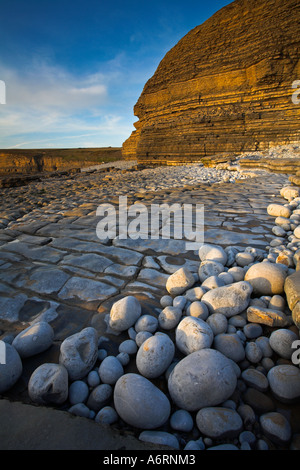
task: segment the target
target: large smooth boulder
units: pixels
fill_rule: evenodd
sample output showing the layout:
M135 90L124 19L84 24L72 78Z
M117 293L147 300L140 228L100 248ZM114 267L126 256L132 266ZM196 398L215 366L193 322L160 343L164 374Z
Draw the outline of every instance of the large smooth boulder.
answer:
M235 282L235 283L214 289L211 290L204 294L201 301L207 305L209 310L211 314L216 313L220 313L224 315L228 318L238 314L245 310L248 307L252 291L252 287L249 283L244 281Z
M190 411L194 411L204 407L219 405L230 397L234 391L237 383L237 378L230 359L229 359L221 353L213 349L202 349L190 354L180 361L173 369L168 380L168 387L170 395L172 399L178 407Z
M42 321L37 323L30 326L18 334L14 339L12 344L18 352L21 358L26 358L40 353L46 350L53 344L54 336L54 331L52 327L46 321Z
M154 429L163 425L168 419L170 415L171 406L167 396L148 379L140 375L132 373L129 373L122 376L117 382L114 389L114 406L119 416L128 424L137 428L144 429Z
M245 281L249 282L252 285L254 294L261 296L264 295L269 295L282 294L284 291L284 286L287 275L286 269L282 264L276 263L264 262L253 264L247 271L245 277Z

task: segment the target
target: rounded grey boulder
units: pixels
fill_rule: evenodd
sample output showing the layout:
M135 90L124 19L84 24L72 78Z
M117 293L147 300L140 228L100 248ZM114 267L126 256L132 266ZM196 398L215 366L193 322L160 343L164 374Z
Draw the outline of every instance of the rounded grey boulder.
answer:
M252 285L254 293L258 295L271 295L282 294L284 291L284 285L287 274L286 271L282 265L278 263L262 262L261 263L257 263L251 266L245 275L245 281L247 281Z
M5 363L0 363L0 393L3 393L10 389L18 380L22 374L23 368L22 362L20 357L17 351L13 346L8 343L1 341L0 347L2 351L2 347L5 354Z
M172 362L175 352L175 347L173 341L169 337L169 336L163 333L158 333L146 340L140 347L136 356L136 365L138 370L144 377L151 378L156 378L163 374Z
M68 373L66 368L60 364L45 363L38 367L31 376L28 385L28 392L32 401L39 404L61 404L65 402L68 396Z
M247 308L249 304L250 298L252 291L252 287L249 283L244 281L240 281L223 287L219 287L211 290L204 294L201 301L207 305L210 313L220 313L224 315L228 318L237 315Z
M136 323L141 314L141 306L138 300L133 296L128 296L119 300L113 304L111 308L109 318L109 327L113 330L119 332L124 331L128 329Z
M141 429L154 429L163 425L168 419L170 415L171 407L170 403L166 395L146 378L140 375L132 373L129 373L122 376L117 382L114 389L114 406L119 416L128 424Z
M197 426L201 433L207 436L215 439L228 438L232 438L237 436L241 431L243 427L243 422L239 414L235 410L223 407L206 407L199 410L196 416L196 420Z
M178 407L190 411L194 411L204 407L219 405L230 397L234 391L237 383L237 377L230 360L220 352L213 349L202 349L190 354L179 362L174 368L171 373L168 380L168 387L170 395L172 399Z
M98 355L98 344L97 331L91 327L87 327L79 332L66 338L62 343L60 349L59 363L65 366L68 372L68 374L71 380L77 380L82 378L90 372L96 362Z
M12 344L18 352L21 358L26 358L40 353L48 349L52 345L54 337L54 331L52 327L45 321L41 321L30 326L18 334L15 338Z
M220 246L219 245L207 244L203 244L200 248L198 254L199 252L199 257L201 261L207 260L211 260L216 261L224 265L224 267L227 261L227 254L224 249Z
M199 318L195 317L188 316L183 318L179 324L176 329L176 345L180 351L187 355L204 348L210 348L214 338L213 332L210 326L203 320Z
M286 403L293 403L299 400L300 396L300 368L293 365L285 364L281 365L275 366L270 369L267 375L267 378L269 382L270 388L275 397L281 402Z

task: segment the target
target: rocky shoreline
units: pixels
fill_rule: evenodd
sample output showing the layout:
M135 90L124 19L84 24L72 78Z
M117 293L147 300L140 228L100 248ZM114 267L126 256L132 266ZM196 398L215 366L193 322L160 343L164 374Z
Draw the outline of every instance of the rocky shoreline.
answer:
M300 246L300 197L298 188L289 184L288 175L274 174L262 170L250 171L211 169L195 164L184 167L156 168L133 171L134 162L121 162L115 170L105 173L92 169L64 179L52 179L18 188L0 190L3 196L0 238L0 339L5 342L7 363L4 374L0 375L0 392L3 398L56 408L101 423L106 423L143 441L182 450L228 449L299 449L300 367L292 362L293 343L299 339L299 273L297 269ZM96 209L101 202L117 203L119 195L127 195L129 203L141 202L148 207L153 203L203 203L205 210L205 245L195 252L185 252L185 240L98 240L96 234Z

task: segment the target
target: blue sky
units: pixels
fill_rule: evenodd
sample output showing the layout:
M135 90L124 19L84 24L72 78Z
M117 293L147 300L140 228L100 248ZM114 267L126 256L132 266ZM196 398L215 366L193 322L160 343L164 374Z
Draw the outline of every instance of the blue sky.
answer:
M186 34L193 28L202 23L218 10L231 2L224 0L154 0L150 2L142 0L107 0L0 0L0 79L6 83L6 104L0 104L0 148L61 148L121 146L134 129L133 124L137 119L133 114L133 108L141 93L146 82L153 74L164 55Z

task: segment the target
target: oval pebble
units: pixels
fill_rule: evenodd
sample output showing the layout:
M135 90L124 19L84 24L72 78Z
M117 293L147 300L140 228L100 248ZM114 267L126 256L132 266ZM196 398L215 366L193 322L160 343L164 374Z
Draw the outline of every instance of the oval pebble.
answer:
M180 351L186 354L190 354L203 348L210 348L213 341L214 335L212 330L208 324L204 321L199 318L195 317L187 316L180 322L176 329L176 345Z
M118 348L120 353L126 353L129 355L135 354L137 351L137 346L136 341L130 339L122 342L119 346L119 348Z
M114 402L115 408L119 416L128 424L141 429L154 429L163 425L168 419L170 415L171 407L170 403L166 395L146 378L140 375L132 373L129 373L122 376L117 382L114 389Z
M175 347L173 341L169 337L169 336L163 333L158 333L146 340L140 347L136 356L136 365L138 370L144 377L151 378L156 378L163 374L172 362L175 352Z
M229 438L233 438L239 435L243 427L243 422L239 414L234 410L228 408L222 407L205 407L198 411L196 418L197 427L201 433L214 439Z
M300 368L293 365L285 364L275 366L268 371L267 377L269 382L270 388L275 397L281 402L286 403L292 403L300 399Z
M290 359L292 354L294 351L292 345L294 341L299 340L299 336L294 332L288 329L283 328L273 331L271 334L269 340L270 347L281 357L286 359Z
M95 417L95 422L98 423L106 424L110 425L113 424L118 421L118 415L113 407L109 406L105 406L100 410L99 411Z
M235 362L241 362L245 357L245 350L243 345L238 335L234 334L221 333L215 336L213 346L214 344L214 348Z
M167 330L171 330L177 326L182 316L182 310L178 308L171 306L162 310L158 317L158 321L160 328Z
M140 317L137 322L136 322L134 327L137 333L141 331L147 331L151 333L153 333L157 330L158 326L158 320L155 316L145 314Z
M263 353L261 349L256 342L252 341L250 342L248 342L245 347L245 353L246 357L250 362L255 364L261 361L262 357L263 357Z
M75 381L70 385L69 390L69 397L68 397L71 404L72 405L85 402L88 397L89 393L89 388L87 384L83 381L81 380L77 380L79 381Z
M226 332L228 325L228 321L226 316L222 314L218 313L214 313L216 314L212 314L207 318L206 322L211 328L214 334L215 335Z
M113 389L111 385L107 384L100 384L92 390L88 398L87 402L87 406L91 409L97 412L98 411L105 406L106 406L111 398Z
M13 341L12 345L18 352L21 358L27 358L45 351L53 344L54 336L54 331L52 327L45 321L41 321L30 326L17 335Z
M120 377L124 374L124 370L122 365L118 359L114 356L107 356L102 362L99 367L99 376L102 382L106 384L111 384L109 385L115 384Z
M117 332L121 332L127 330L136 323L141 314L141 306L138 300L133 296L128 296L119 300L112 305L109 316L109 327Z
M269 384L267 377L261 372L255 369L249 368L245 370L244 370L241 375L242 378L248 386L252 387L262 392L266 392L268 390Z
M98 372L99 371L94 370L92 371L90 371L87 378L88 385L91 387L95 387L99 385L100 383L100 378Z
M278 412L269 412L260 416L259 421L263 432L270 440L276 444L281 445L286 443L290 440L292 433L291 426L289 422L286 417L282 414Z
M176 410L172 415L170 419L170 426L175 430L185 432L190 432L193 428L194 423L193 422L193 418L191 414L188 411L184 410Z
M195 317L200 318L205 321L208 317L209 316L209 312L207 307L203 302L199 301L193 301L189 306L186 311L186 314Z

